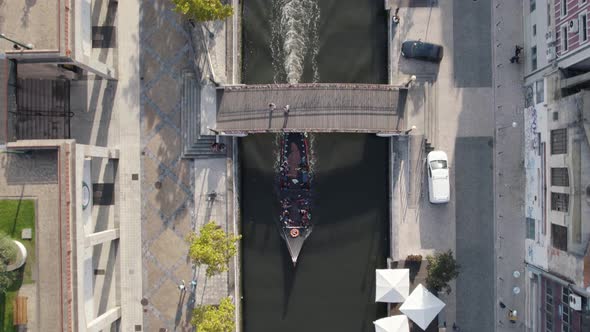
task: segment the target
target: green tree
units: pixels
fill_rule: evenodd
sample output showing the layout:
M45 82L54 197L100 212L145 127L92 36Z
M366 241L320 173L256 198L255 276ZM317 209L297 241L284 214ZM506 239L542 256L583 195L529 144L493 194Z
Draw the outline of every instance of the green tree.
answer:
M196 265L207 265L206 273L208 277L229 270L229 261L237 252L237 247L236 243L241 239L241 235L235 236L228 234L212 221L211 221L202 226L199 234L192 233L188 238L190 244L189 255Z
M196 307L193 311L191 320L191 324L196 327L198 332L233 332L235 329L235 321L234 313L235 307L230 298L226 297L221 300L219 306L207 305L201 305Z
M225 5L221 3L221 0L172 0L175 6L175 11L176 11L186 16L190 19L201 22L205 21L222 20L232 15L233 13L233 8L229 5Z
M428 288L433 292L438 293L444 290L448 295L451 291L451 287L447 284L452 280L459 276L460 265L458 264L453 256L452 250L447 250L449 251L437 253L433 256L430 255L426 257L428 262L426 283Z
M13 284L17 278L17 274L13 271L7 272L6 270L8 265L12 264L16 259L17 253L17 249L12 239L5 234L0 232L0 293L4 294Z

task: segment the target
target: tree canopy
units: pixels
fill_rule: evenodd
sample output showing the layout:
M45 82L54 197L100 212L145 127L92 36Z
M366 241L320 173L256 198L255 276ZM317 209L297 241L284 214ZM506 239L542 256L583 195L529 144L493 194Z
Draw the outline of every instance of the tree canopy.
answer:
M6 270L8 265L12 264L15 260L17 255L17 249L12 239L5 234L0 232L0 293L5 293L15 281L17 277L16 272L14 271L7 272Z
M226 297L221 300L219 306L207 305L201 305L195 308L192 313L191 324L196 327L198 332L233 332L235 329L235 320L234 313L235 307L230 298Z
M449 251L436 253L434 256L427 256L426 258L428 262L426 283L429 289L434 292L438 293L444 290L448 295L451 291L451 287L447 284L452 280L459 276L460 265L458 264L453 256L452 250L447 250Z
M221 3L221 0L171 0L175 5L175 11L183 14L190 19L201 22L205 21L222 20L232 15L233 13L233 8L229 5L225 5Z
M189 255L196 265L207 265L206 273L208 277L229 270L229 261L237 252L237 247L236 243L241 239L240 235L234 236L227 233L212 221L211 221L202 226L199 234L192 233L188 239L190 244Z

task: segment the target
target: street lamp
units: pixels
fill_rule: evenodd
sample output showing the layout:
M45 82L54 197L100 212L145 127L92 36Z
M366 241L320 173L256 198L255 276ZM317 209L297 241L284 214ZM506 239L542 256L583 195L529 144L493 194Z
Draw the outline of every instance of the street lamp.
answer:
M512 127L512 128L516 128L518 125L518 123L516 122L512 122L511 125L499 127L498 126L497 130L501 130L506 129Z
M407 134L408 136L411 131L416 129L417 127L414 125L412 125L411 128L410 128L407 130L405 132L406 136ZM413 77L415 77L414 75Z
M409 88L411 85L417 78L415 75L411 75L408 82L405 85L406 88Z
M24 48L28 50L32 50L34 47L34 45L30 43L26 44L23 43L15 40L8 37L3 33L0 33L0 38L6 39L8 41L13 43L13 47L16 49Z

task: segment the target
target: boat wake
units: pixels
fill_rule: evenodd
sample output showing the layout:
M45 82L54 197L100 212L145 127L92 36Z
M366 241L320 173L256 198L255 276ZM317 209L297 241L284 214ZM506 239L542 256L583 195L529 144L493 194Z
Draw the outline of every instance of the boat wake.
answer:
M310 147L311 135L304 133L283 133L277 135L278 153L276 165L281 213L279 218L281 235L285 241L294 266L305 241L312 233L312 216L311 187L314 163ZM274 0L273 5L271 48L275 83L287 82L293 84L301 82L306 63L310 63L313 75L312 82L317 82L319 78L318 66L316 61L319 45L318 33L319 15L319 8L317 0Z
M312 82L319 82L319 75L316 57L319 49L318 28L320 15L317 0L274 0L273 5L271 47L274 71L275 72L274 81L278 82L299 83L303 74L307 58L311 64L313 74Z

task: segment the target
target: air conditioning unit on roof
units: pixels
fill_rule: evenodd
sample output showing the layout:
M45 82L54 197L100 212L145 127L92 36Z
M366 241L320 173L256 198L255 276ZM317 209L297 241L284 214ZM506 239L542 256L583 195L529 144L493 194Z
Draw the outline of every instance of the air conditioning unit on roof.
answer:
M568 33L577 33L579 28L578 20L577 18L573 18L568 21Z
M581 297L577 295L573 294L570 294L569 297L569 304L570 308L575 309L573 310L581 311L581 303L582 305Z

